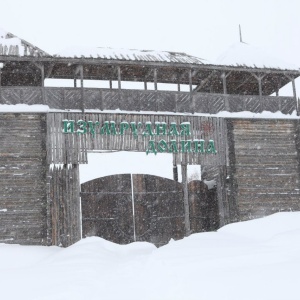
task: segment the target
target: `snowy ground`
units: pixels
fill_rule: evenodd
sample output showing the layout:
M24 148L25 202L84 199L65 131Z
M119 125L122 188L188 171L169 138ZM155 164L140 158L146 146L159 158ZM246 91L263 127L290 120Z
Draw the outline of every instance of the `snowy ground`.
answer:
M233 224L224 227L217 232L194 234L180 241L172 241L167 245L158 249L150 243L136 243L120 246L95 237L85 239L66 249L56 247L24 246L0 244L0 299L45 300L91 300L96 299L133 300L186 299L221 300L300 300L299 286L300 282L300 212L280 213L261 219Z

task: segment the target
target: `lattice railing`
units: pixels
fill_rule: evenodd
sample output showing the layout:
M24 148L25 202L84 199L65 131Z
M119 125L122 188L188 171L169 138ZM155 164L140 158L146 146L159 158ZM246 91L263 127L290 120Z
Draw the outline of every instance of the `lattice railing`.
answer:
M146 111L175 112L206 113L215 114L221 111L228 111L233 112L248 111L256 113L264 111L268 111L273 112L280 111L285 114L290 114L297 109L297 101L292 97L281 97L250 95L231 95L196 93L168 91L130 90L84 88L83 91L81 88L23 87L0 87L0 103L3 104L45 104L54 109L76 110L84 108L87 109L110 110L135 111Z

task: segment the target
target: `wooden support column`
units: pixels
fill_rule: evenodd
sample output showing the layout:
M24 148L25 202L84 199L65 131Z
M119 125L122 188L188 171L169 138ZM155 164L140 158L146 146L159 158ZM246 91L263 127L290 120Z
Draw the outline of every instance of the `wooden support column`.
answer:
M83 65L80 65L80 79L81 95L81 107L83 113L85 108L84 101L84 84L83 80L84 76L83 75Z
M180 83L177 84L178 90L179 93L181 89L180 88Z
M227 77L225 72L223 72L221 76L223 83L223 94L226 95L227 93L227 88L226 79Z
M232 72L230 72L226 74L226 72L222 72L221 76L223 84L223 94L226 95L227 95L227 84L226 80L229 75ZM230 111L229 103L228 101L228 97L225 97L225 98L224 102L225 100L224 106L226 111Z
M121 90L121 70L120 66L117 67L118 77L118 89Z
M254 76L257 80L258 82L259 91L259 95L261 98L263 93L262 86L262 79L266 76L264 75L256 75L255 73L251 73L253 77Z
M75 74L74 79L74 88L78 87L77 86L77 79Z
M144 84L144 90L147 90L147 81L145 79Z
M296 91L295 80L296 79L292 78L292 83L293 91L293 95L295 99L297 98Z
M35 67L39 69L41 73L40 72L41 76L41 83L42 91L41 89L42 97L43 104L47 104L45 102L45 96L44 83L45 77L44 64L38 63L36 63L34 62Z
M176 156L177 155L173 154L173 180L178 182L178 170L177 165Z
M190 107L193 114L195 111L195 103L193 95L192 79L192 69L190 69L189 72L189 81L190 97Z
M112 80L110 78L109 82L110 90L112 90Z
M192 87L192 71L190 68L189 73L189 84L190 92L191 94L193 90Z
M40 68L41 72L41 86L44 87L45 74L44 69L44 65L42 64Z
M186 162L182 162L181 165L182 178L183 190L184 210L185 216L184 220L185 226L185 230L186 236L189 236L191 232L190 225L190 217L189 208L188 189L188 185L187 170L187 166Z
M295 80L293 77L292 79L293 95L294 98L296 102L297 111L297 115L299 115L300 111L299 113L299 104L297 98L296 91Z
M2 63L0 63L0 103L2 103L2 92L1 88L2 84L1 80L2 74L2 69L4 66L4 64Z
M41 78L42 94L42 100L45 105L47 103L45 103L46 101L44 85L45 75L44 65L42 64L40 69L41 71Z
M259 77L258 79L259 89L259 95L261 98L262 94L262 84L261 79L263 78Z
M157 90L157 70L155 67L154 72L154 90L158 91Z
M300 113L299 109L299 105L296 92L295 77L294 79L293 75L285 74L286 77L290 80L291 80L292 84L293 93L293 97L296 103L297 113L298 116Z

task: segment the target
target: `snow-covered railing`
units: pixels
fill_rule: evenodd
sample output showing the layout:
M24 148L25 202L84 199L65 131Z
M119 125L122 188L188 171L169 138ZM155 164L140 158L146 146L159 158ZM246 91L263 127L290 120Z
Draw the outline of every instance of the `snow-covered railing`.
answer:
M26 104L30 105L37 104L43 104L48 105L51 109L74 110L88 109L105 110L140 111L169 112L206 113L215 114L221 111L237 112L246 111L257 113L264 111L276 112L279 111L285 114L291 114L298 109L296 101L293 97L283 97L248 95L229 95L202 93L196 93L168 91L140 90L126 90L110 89L82 88L24 87L0 87L0 104Z

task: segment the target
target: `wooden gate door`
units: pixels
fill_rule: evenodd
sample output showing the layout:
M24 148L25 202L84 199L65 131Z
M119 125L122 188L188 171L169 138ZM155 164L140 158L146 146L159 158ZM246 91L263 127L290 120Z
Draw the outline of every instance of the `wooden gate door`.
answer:
M82 227L82 233L83 237L92 236L99 236L110 241L121 244L126 244L134 241L133 211L132 206L132 199L131 178L131 174L125 174L121 175L118 175L103 177L81 184Z
M171 238L176 240L185 237L184 214L183 191L182 184L170 179L149 175L138 174L133 176L133 190L135 218L135 232L137 241L147 241L153 243L157 246L163 245L169 242Z
M146 241L151 242L158 246L165 244L172 238L177 239L183 238L185 234L184 229L184 213L182 184L172 180L156 176L148 175L136 175L124 174L104 177L92 180L81 185L82 225L82 229L83 237L92 236L99 236L110 241L121 244L126 244L135 241Z
M127 174L104 177L92 180L81 185L81 192L83 237L92 236L99 236L110 241L121 244L126 244L135 241L147 241L159 246L163 245L169 242L171 238L178 240L185 236L183 188L182 184L172 180L156 176L137 174L133 175ZM191 229L193 233L198 232L218 229L218 212L216 194L209 191L204 183L198 182L192 182L189 186L189 195Z

